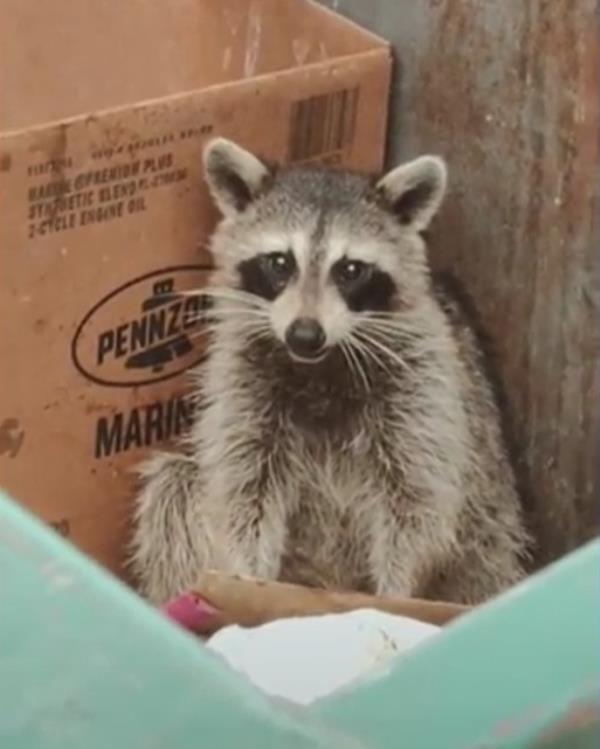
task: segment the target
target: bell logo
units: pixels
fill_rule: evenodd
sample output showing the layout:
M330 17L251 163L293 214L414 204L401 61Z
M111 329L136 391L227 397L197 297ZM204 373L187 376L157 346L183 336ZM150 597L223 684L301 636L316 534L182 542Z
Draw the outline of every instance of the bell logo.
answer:
M181 266L154 272L130 281L107 295L87 313L78 327L72 342L72 359L77 368L88 380L110 387L134 387L169 379L198 364L203 359L207 302L201 290L206 284L211 268L206 266Z
M177 358L184 357L194 349L187 332L197 328L201 313L201 297L189 296L183 301L170 302L174 294L174 280L171 278L154 283L153 294L142 303L142 338L146 338L150 347L137 353L133 353L125 360L125 367L132 369L146 369L151 368L153 372L162 372L167 364ZM152 331L157 332L158 342L153 346ZM168 324L166 318L171 318Z

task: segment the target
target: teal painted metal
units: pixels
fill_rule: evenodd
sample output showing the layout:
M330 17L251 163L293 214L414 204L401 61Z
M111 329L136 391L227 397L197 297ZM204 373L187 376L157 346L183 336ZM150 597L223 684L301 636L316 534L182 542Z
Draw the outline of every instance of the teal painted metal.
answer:
M402 657L388 675L306 709L292 709L266 699L189 636L179 630L44 525L0 494L0 747L8 749L163 749L183 749L212 746L222 749L250 749L327 747L334 749L476 749L490 748L591 749L600 746L598 717L600 702L600 544L595 542L458 622L432 641Z
M234 674L194 640L154 612L126 588L0 494L0 747L7 749L197 749L201 747L275 749L345 746L312 730L307 714L300 723Z
M478 611L456 622L440 637L405 655L387 679L371 683L321 703L317 712L330 724L341 726L370 747L404 746L411 749L452 749L517 748L538 746L599 748L598 713L600 702L600 544L597 540L536 575ZM584 714L585 721L574 719Z
M589 703L576 706L568 710L556 720L552 721L547 730L542 732L538 739L533 744L532 749L597 749L600 745L600 708L597 704Z

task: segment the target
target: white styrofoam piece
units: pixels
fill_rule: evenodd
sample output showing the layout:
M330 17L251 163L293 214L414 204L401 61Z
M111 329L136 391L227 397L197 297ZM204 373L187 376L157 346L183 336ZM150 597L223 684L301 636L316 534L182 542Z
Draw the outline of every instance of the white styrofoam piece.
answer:
M270 695L285 698L293 702L306 705L339 689L375 673L386 666L397 656L437 632L439 627L408 618L369 609L363 609L346 613L278 620L252 629L230 626L218 631L208 642L208 647L220 655L237 671L244 674L258 687Z

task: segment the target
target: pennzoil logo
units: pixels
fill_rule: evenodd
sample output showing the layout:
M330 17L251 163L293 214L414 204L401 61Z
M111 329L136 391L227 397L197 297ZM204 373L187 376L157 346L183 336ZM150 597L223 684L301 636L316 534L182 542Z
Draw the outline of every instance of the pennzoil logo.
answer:
M72 340L71 351L73 363L82 375L95 383L110 387L134 387L170 379L201 362L204 355L204 329L207 307L206 296L193 293L206 285L211 267L194 265L169 268L153 272L132 280L111 292L92 307L80 323Z

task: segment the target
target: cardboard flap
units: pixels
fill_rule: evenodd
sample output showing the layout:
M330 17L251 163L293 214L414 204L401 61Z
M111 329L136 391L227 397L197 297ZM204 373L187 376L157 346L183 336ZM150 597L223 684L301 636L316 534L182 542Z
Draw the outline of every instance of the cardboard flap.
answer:
M51 3L41 3L37 0L3 0L0 22L0 83L4 105L0 111L0 130L13 130L170 95L324 61L384 46L383 41L306 0L175 0L168 2L148 2L144 0L98 0L84 3L79 0L55 0Z

